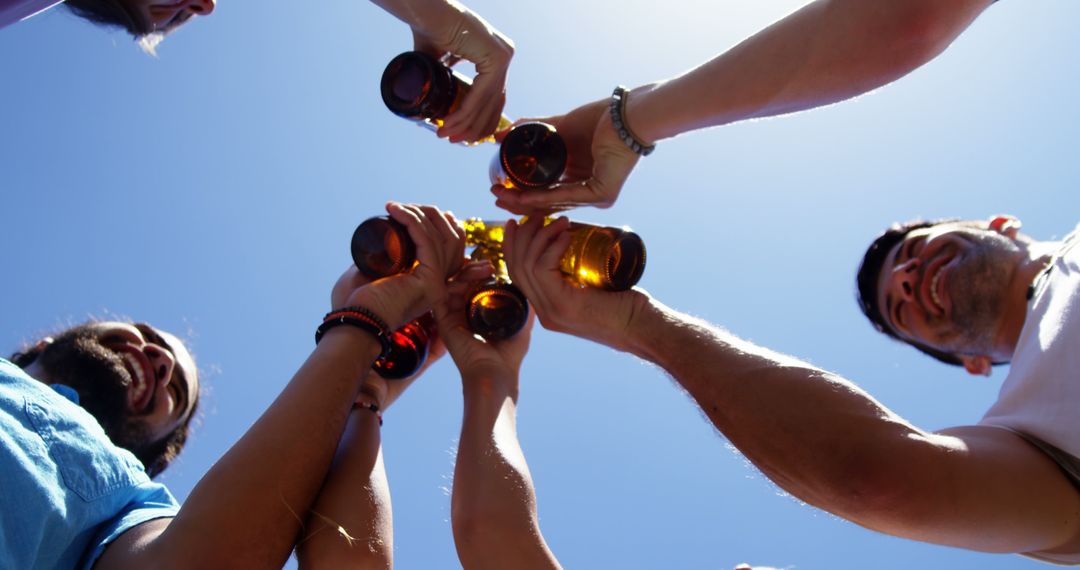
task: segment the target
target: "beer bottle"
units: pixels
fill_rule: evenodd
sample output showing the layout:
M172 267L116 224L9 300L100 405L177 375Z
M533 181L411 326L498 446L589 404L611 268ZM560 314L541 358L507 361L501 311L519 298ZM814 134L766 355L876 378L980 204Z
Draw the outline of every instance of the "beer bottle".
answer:
M434 335L435 327L434 318L430 312L408 323L391 334L389 353L375 361L373 368L384 379L393 380L406 378L416 373L424 364L429 353L429 347L430 341Z
M370 218L359 225L354 232L351 243L351 251L354 262L360 273L369 279L374 280L406 271L412 268L416 261L415 245L408 233L407 227L387 216L378 216Z
M555 184L561 177L565 169L567 160L567 147L552 125L540 122L528 122L515 126L506 134L490 164L489 175L492 184L500 184L508 188L520 188L524 189L545 188Z
M490 341L495 341L509 338L518 333L527 321L529 309L528 301L520 289L510 282L500 249L481 244L476 247L470 257L475 261L487 259L495 269L493 276L487 280L474 286L470 292L467 313L467 320L470 330Z
M638 283L643 273L646 261L646 250L642 239L628 227L608 227L572 221L569 228L571 242L560 261L560 270L579 284L615 291L628 290ZM494 248L501 248L505 226L505 222L492 222L471 218L464 222L467 243L482 243ZM553 220L549 218L544 223L549 223Z
M443 120L458 108L471 87L471 80L456 72L442 61L426 53L415 51L400 54L392 59L385 69L381 81L380 89L383 100L389 110L399 116L416 121L420 125L434 131L443 125ZM504 130L513 123L503 115L496 130ZM475 143L493 141L494 137L490 136Z

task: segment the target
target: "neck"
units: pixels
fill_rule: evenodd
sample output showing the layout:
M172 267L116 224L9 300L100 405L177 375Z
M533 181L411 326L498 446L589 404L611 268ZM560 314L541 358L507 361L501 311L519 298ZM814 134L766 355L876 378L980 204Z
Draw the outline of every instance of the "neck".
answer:
M1024 245L1019 264L1010 282L1008 295L1009 301L1006 305L997 337L997 344L1002 355L1010 359L1015 348L1027 314L1029 289L1040 275L1051 263L1054 253L1060 246L1060 242L1031 242Z

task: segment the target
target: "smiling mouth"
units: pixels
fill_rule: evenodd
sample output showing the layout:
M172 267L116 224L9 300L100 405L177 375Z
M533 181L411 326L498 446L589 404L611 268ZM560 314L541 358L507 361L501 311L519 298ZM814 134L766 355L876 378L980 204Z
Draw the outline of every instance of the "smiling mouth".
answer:
M151 389L151 383L147 376L147 371L136 356L128 352L122 352L120 355L125 367L131 376L132 380L132 384L129 390L129 403L133 411L138 412L142 411L149 402Z
M944 313L944 309L939 291L939 282L944 265L937 269L931 280L930 289L931 298L935 306L940 312Z

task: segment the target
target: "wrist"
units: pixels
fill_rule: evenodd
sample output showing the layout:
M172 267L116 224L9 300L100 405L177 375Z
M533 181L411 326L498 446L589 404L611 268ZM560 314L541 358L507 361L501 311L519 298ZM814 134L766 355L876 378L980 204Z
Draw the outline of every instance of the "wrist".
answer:
M627 128L643 143L650 146L655 145L657 141L672 135L665 132L661 119L664 115L660 101L662 93L658 88L663 84L659 83L654 83L634 88L628 91L624 112L624 118Z
M468 401L487 401L500 402L508 398L516 401L518 396L518 375L507 372L496 373L484 372L462 373L462 387L464 399Z

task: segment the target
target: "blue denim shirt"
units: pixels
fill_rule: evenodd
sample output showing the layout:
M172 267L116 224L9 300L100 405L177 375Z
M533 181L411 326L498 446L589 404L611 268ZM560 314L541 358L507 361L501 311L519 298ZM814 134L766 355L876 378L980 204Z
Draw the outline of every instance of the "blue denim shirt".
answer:
M149 479L139 461L129 452L113 445L95 419L70 398L77 398L72 390L54 389L30 377L10 362L0 359L0 568L24 569L39 568L90 568L110 542L130 528L153 519L175 516L180 506L164 486Z

